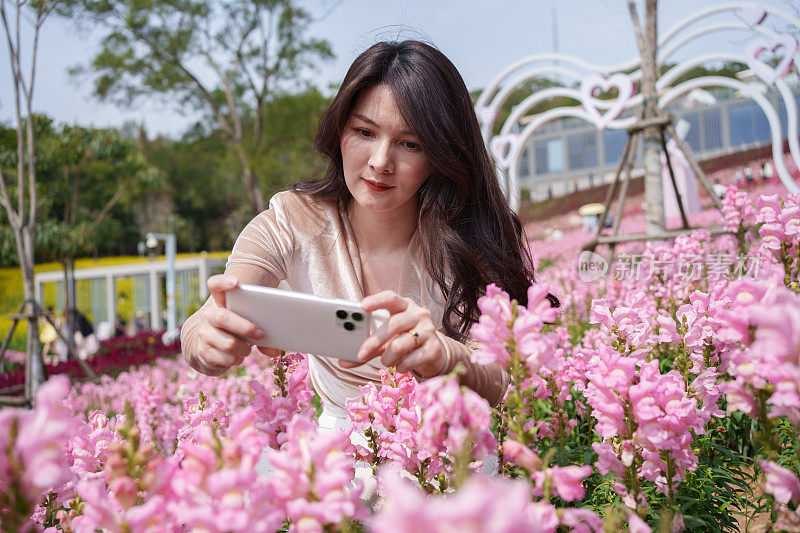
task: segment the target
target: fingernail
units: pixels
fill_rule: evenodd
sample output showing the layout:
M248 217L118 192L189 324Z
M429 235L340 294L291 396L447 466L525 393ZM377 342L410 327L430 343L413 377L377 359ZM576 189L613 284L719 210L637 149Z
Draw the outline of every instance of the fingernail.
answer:
M256 338L261 338L265 336L265 332L261 329L260 328L256 330L255 333Z
M359 351L357 355L357 359L361 361L363 361L365 358L367 354L367 352L363 351Z

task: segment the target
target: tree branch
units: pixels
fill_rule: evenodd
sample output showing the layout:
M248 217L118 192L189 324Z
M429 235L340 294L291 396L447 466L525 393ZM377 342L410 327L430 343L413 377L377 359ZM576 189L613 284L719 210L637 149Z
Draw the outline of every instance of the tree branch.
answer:
M12 33L8 23L7 14L5 8L5 2L0 1L0 14L2 18L9 49L10 62L14 79L15 109L17 140L17 205L18 222L21 228L25 221L24 200L25 191L24 182L24 142L22 133L22 125L20 87L24 88L24 81L21 74L20 67L19 47L21 42L20 33L20 18L21 2L16 3L17 10L15 39L16 45L12 39Z
M247 66L244 64L243 59L242 50L250 34L257 28L260 17L259 13L259 6L255 5L256 14L248 28L243 28L242 38L240 40L235 51L235 63L241 68L248 83L255 96L258 93L254 79L251 75Z
M242 138L242 132L241 123L235 103L235 99L230 84L230 80L228 75L222 71L208 51L204 51L203 53L209 63L220 78L222 83L228 107L228 116L232 120L234 127L232 138L238 143Z
M38 205L36 179L33 123L34 119L32 109L32 100L35 83L35 73L37 61L39 38L41 34L41 27L48 13L48 3L46 0L38 13L34 31L34 35L31 62L31 68L29 89L26 94L27 100L28 126L27 130L28 138L28 185L29 189L28 193L29 201L28 224L29 228L34 228L37 214Z
M212 94L208 90L198 77L193 74L184 64L178 56L173 55L169 56L154 43L147 35L125 25L125 19L119 12L114 11L115 16L121 20L123 28L131 32L137 38L144 42L149 48L152 54L158 58L163 60L172 62L200 91L204 99L208 102L217 121L225 133L232 136L234 135L230 125L227 122Z
M5 177L0 167L0 204L5 210L12 228L16 231L20 228L20 223L18 214L14 210L9 197L5 181Z
M124 191L124 182L120 181L118 185L117 189L112 197L106 204L98 214L95 218L93 222L93 226L97 226L105 217L111 209L119 199Z
M640 51L640 55L644 56L646 46L645 37L642 30L636 6L634 0L628 0L628 6L638 45Z

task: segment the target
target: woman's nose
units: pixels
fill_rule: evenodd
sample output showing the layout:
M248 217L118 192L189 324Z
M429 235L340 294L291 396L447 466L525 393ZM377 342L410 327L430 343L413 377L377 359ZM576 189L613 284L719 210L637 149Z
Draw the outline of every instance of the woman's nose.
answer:
M370 166L378 173L382 173L393 172L394 168L393 157L390 143L386 141L379 141L374 143L369 162Z

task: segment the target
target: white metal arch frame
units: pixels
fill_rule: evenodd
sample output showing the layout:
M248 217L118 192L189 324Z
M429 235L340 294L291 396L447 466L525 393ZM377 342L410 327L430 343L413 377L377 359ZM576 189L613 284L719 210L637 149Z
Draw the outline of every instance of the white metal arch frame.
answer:
M574 117L597 125L599 129L624 129L635 123L635 117L617 118L622 114L642 104L642 94L633 95L621 102L614 100L599 100L593 97L593 90L598 88L609 89L607 80L613 75L627 83L641 79L640 58L613 65L595 65L576 57L562 54L537 54L519 60L505 68L480 95L475 106L484 139L495 161L502 187L508 196L512 209L517 210L519 202L519 180L517 169L525 144L538 128L548 122L559 118ZM781 125L776 111L764 94L774 84L787 110L787 125L790 153L796 165L800 167L797 109L793 95L783 78L787 72L775 72L757 58L764 50L775 52L783 46L784 63L796 71L800 62L800 50L796 40L762 25L767 16L774 16L800 30L800 19L779 9L750 2L733 2L709 7L687 17L665 33L659 41L657 53L659 63L663 63L683 47L702 36L721 31L744 31L762 40L757 43L750 41L746 55L728 52L704 54L679 63L658 78L656 84L660 94L659 107L663 108L691 90L701 87L724 87L739 91L759 105L768 120L773 147L772 152L777 174L790 193L799 194L800 190L789 174L783 159ZM527 81L545 74L557 74L571 81L581 81L582 91L567 87L551 87L530 95L514 108L495 138L491 135L501 107L511 93ZM749 83L717 76L705 76L671 87L672 82L694 67L720 60L741 62L749 65L761 80ZM557 96L579 100L585 105L554 108L541 114L520 130L520 119L538 103ZM688 27L718 14L735 14L740 21L717 21L698 28Z

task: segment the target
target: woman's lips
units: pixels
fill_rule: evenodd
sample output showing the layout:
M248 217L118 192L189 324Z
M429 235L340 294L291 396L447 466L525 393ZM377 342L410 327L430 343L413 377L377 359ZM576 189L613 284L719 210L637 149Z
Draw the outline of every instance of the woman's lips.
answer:
M369 189L376 192L381 192L386 191L394 187L392 186L384 186L377 183L379 182L375 182L365 179L364 180Z

